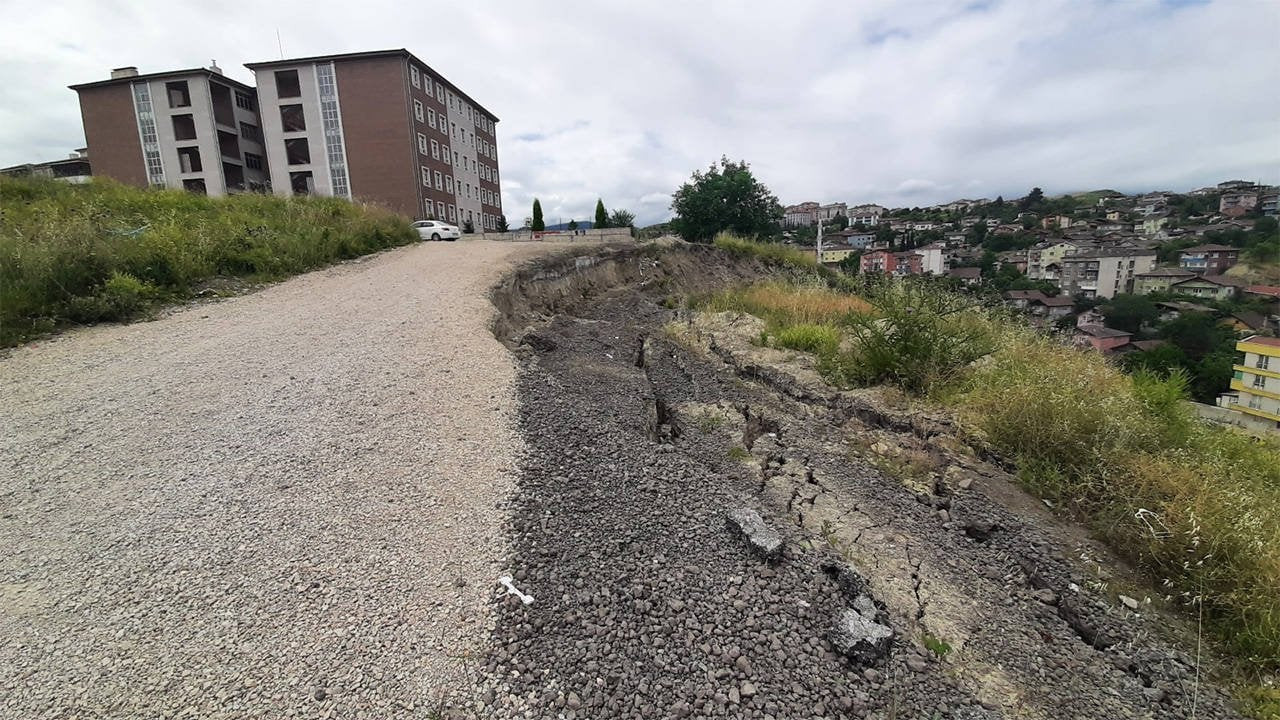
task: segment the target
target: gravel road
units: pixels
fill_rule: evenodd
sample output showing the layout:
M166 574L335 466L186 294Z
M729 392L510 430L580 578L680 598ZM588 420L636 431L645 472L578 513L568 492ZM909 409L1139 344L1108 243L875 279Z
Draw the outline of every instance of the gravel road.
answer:
M185 308L154 322L91 328L18 349L0 360L0 699L2 718L137 717L426 717L464 698L491 624L486 606L505 550L503 525L521 443L512 423L515 362L490 333L487 290L514 262L555 246L475 242L415 245L309 274L242 297Z

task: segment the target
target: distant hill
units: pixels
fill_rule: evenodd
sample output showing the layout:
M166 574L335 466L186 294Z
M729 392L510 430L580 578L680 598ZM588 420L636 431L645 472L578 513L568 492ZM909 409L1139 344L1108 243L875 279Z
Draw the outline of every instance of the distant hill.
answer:
M563 223L555 224L548 224L544 227L546 231L565 231L569 229L569 225L568 221ZM593 221L578 221L577 229L591 229L593 226Z

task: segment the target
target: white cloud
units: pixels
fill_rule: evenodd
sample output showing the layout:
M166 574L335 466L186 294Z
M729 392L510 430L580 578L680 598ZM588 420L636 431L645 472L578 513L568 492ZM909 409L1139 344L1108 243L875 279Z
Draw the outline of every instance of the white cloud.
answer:
M959 3L866 0L843 7L807 0L776 10L744 11L738 2L644 4L572 0L551 6L510 0L445 8L376 0L358 6L315 0L302 13L295 4L257 6L250 16L195 3L96 2L65 0L10 14L0 32L0 165L58 157L82 142L78 106L66 85L103 78L111 67L137 64L144 72L206 64L213 57L235 78L250 80L241 63L278 57L276 27L288 56L407 46L499 116L499 145L507 216L518 223L536 195L549 218L590 218L598 196L610 207L629 207L646 223L667 218L670 193L691 174L722 156L745 159L785 203L807 199L916 205L973 195L1013 197L1036 185L1051 193L1102 187L1128 190L1189 188L1232 177L1277 181L1280 175L1280 72L1273 47L1280 3L1220 0L1203 4L1053 0Z

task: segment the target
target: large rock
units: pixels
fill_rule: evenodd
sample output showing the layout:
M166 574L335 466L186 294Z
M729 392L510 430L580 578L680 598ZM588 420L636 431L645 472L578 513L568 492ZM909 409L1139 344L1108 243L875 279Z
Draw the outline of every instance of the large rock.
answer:
M782 538L776 531L766 525L763 520L757 512L748 508L738 508L727 512L727 524L739 532L758 554L767 559L773 560L780 556L782 548Z
M893 630L886 625L876 621L875 605L869 598L862 602L855 602L855 608L845 610L838 616L826 635L836 651L853 661L862 664L874 664L887 655L893 638Z

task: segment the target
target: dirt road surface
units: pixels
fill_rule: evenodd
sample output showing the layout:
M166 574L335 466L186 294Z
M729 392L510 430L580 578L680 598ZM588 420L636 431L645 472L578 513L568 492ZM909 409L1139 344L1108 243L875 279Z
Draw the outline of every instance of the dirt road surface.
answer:
M555 246L475 242L415 245L299 277L250 295L182 309L157 321L86 329L16 350L0 360L0 682L0 718L149 717L427 717L472 688L473 659L488 633L487 603L504 550L502 522L521 441L512 424L514 360L491 334L488 289L515 262Z

